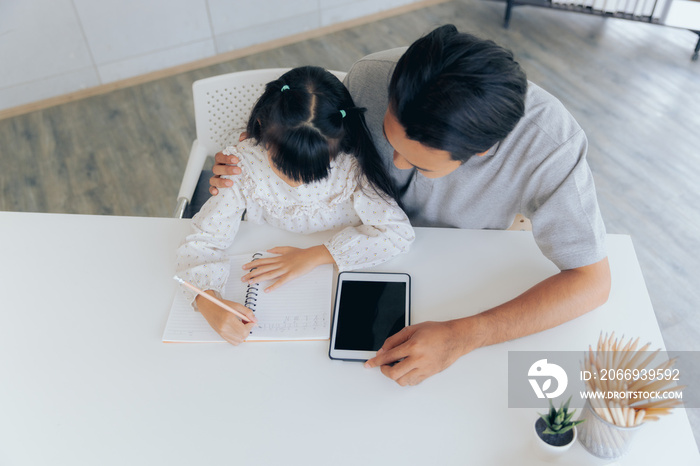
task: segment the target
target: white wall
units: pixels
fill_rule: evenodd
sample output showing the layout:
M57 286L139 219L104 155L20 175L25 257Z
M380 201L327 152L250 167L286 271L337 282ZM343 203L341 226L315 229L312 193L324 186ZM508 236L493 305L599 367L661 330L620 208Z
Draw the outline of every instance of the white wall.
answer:
M6 109L40 100L190 62L233 50L413 3L418 0L83 0L1 0L0 5L0 110Z
M700 30L700 1L678 0L673 0L666 17L663 22L665 25L693 30Z

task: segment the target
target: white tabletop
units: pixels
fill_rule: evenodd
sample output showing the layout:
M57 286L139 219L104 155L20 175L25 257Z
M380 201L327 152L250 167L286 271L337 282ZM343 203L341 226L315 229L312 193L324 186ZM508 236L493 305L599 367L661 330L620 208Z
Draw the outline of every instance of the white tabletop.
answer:
M629 236L608 237L613 286L609 302L595 311L552 330L496 346L479 349L416 387L401 387L379 373L356 363L329 360L327 342L248 343L235 347L225 344L165 344L160 341L176 285L172 279L175 249L190 228L187 220L10 213L0 213L0 294L4 300L0 314L0 465L52 465L357 464L539 464L531 449L531 426L537 415L535 409L508 409L507 354L515 350L579 350L596 341L601 330L635 335L663 349L663 342ZM539 253L530 232L419 229L411 252L377 268L384 271L402 271L412 274L412 322L447 319L476 313L511 298L558 270ZM676 409L672 415L644 427L634 440L633 450L619 464L699 464L700 458L684 409ZM280 245L308 246L322 241L328 234L301 236L244 223L232 252L244 252ZM565 464L601 464L577 443L566 455Z

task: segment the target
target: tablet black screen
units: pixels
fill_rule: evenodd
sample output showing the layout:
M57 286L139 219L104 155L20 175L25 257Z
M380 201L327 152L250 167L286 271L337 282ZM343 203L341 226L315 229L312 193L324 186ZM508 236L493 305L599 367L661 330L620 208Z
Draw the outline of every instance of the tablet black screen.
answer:
M345 281L342 286L338 312L338 318L335 345L335 349L344 350L354 350L375 351L379 349L387 338L401 330L405 323L406 301L406 283L396 282Z

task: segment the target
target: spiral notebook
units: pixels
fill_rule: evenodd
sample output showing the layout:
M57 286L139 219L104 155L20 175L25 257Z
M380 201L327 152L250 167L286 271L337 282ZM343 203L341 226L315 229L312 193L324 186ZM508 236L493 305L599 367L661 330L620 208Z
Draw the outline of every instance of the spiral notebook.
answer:
M317 267L309 273L292 281L269 293L262 291L274 282L265 282L249 285L239 280L245 273L242 269L243 265L255 259L272 255L261 252L230 257L230 275L222 294L225 299L242 303L254 311L259 323L251 332L246 341L321 340L327 340L330 336L333 274L333 266L329 264ZM175 295L163 336L163 342L221 342L225 341L212 329L206 319L188 303L182 291L178 289Z

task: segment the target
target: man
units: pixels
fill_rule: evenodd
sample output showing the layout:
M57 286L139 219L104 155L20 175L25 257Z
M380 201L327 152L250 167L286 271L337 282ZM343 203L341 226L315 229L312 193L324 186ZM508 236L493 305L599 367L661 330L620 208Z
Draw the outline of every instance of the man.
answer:
M472 350L545 330L577 317L603 304L609 296L610 275L605 246L605 230L598 207L593 180L586 160L587 142L584 132L557 99L528 81L510 52L489 41L458 33L453 25L439 27L406 49L396 49L370 55L355 63L344 81L357 105L367 108L366 119L378 148L399 191L404 208L414 226L506 229L519 212L531 220L535 239L543 254L555 263L561 271L508 302L473 316L442 322L426 322L410 326L389 338L366 367L381 367L381 371L401 385L413 385L441 371ZM218 176L240 173L235 159L218 153L210 190L213 195L230 183Z

